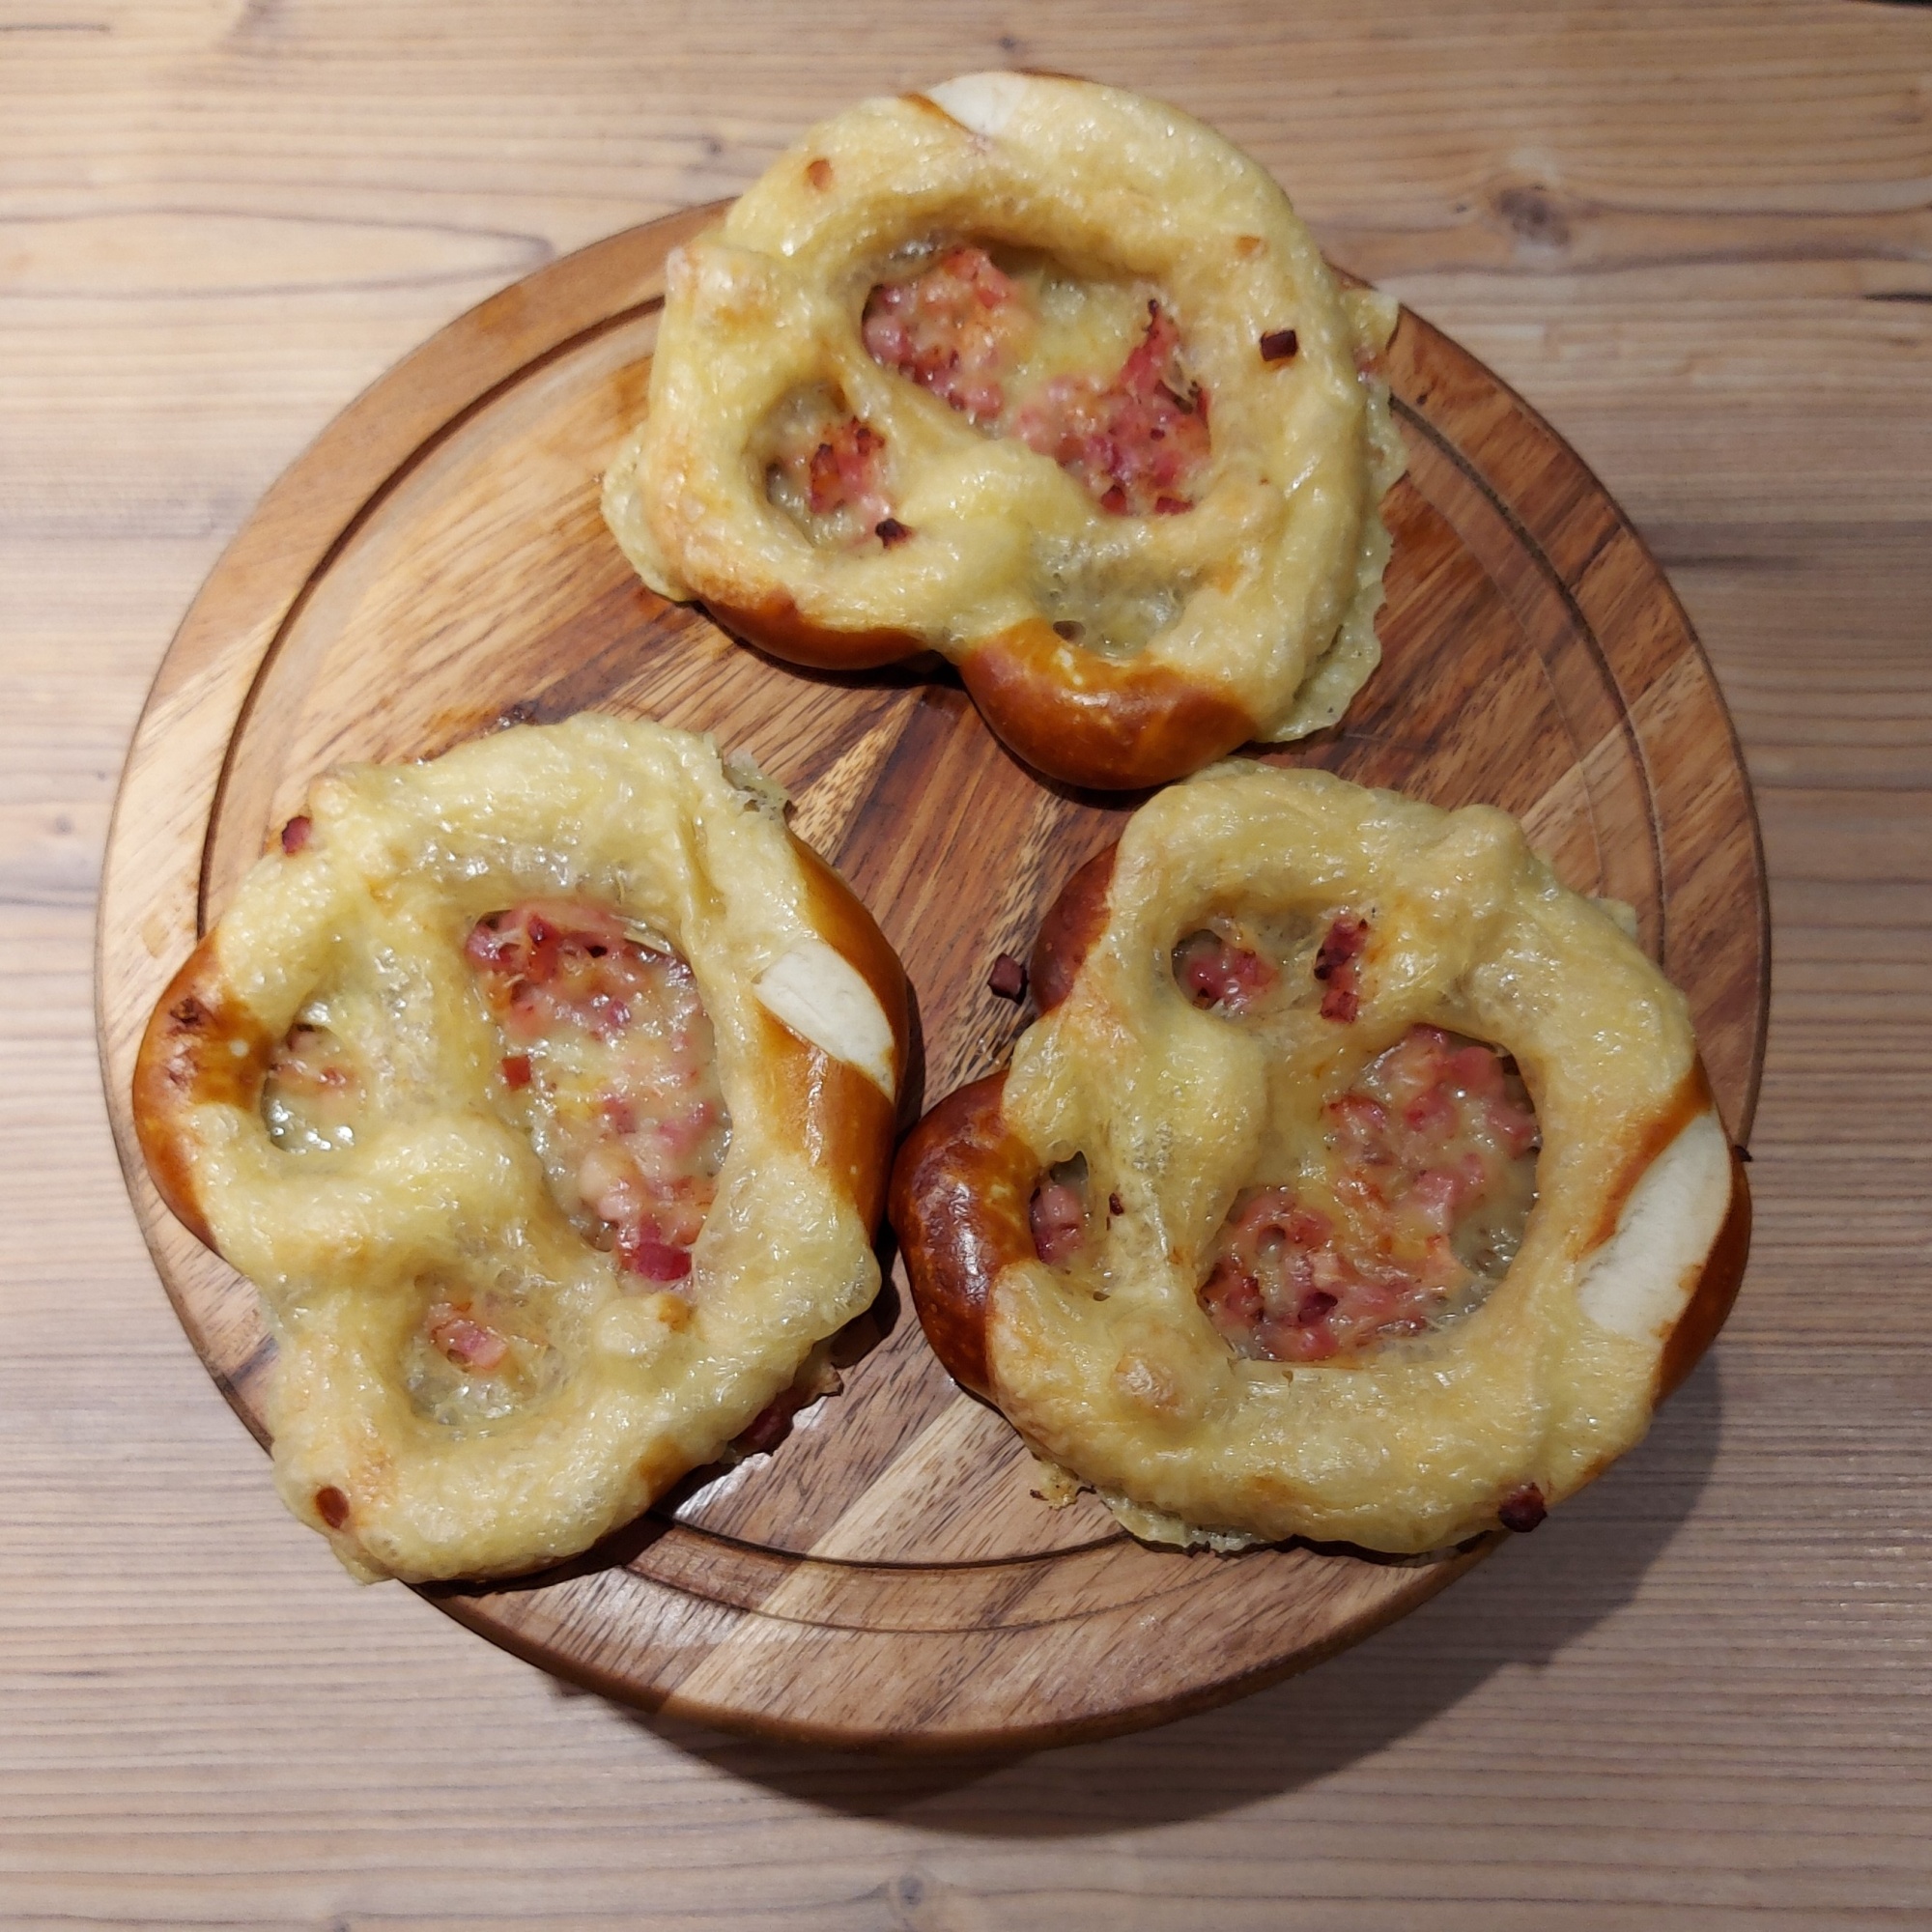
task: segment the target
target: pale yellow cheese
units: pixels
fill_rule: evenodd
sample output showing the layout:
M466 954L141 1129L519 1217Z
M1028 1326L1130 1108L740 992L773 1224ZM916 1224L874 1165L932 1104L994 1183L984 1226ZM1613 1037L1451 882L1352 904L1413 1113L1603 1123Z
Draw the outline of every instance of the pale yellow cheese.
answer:
M644 580L664 594L749 610L789 603L810 623L838 630L905 632L956 660L1027 618L1081 621L1110 655L1135 654L1242 708L1263 739L1297 736L1334 722L1379 658L1374 624L1389 545L1378 506L1404 464L1384 383L1358 370L1387 342L1397 312L1384 298L1341 290L1278 185L1221 136L1170 107L1122 91L1054 77L983 73L946 83L923 96L869 100L810 130L736 203L720 228L673 252L645 419L608 469L606 521ZM1193 508L1181 515L1121 518L1101 511L1073 477L1019 440L983 437L942 401L871 359L859 330L867 292L914 253L954 239L1037 252L1042 320L1019 386L1066 368L1117 369L1155 294L1180 326L1189 370L1210 395L1212 453ZM888 549L819 544L768 490L760 441L806 391L831 396L884 436L895 516L915 534ZM1298 343L1292 359L1264 362L1260 338L1292 327Z
M1639 1438L1648 1424L1663 1341L1687 1303L1730 1201L1729 1149L1705 1100L1630 1200L1616 1239L1602 1247L1616 1187L1696 1080L1695 1044L1683 998L1605 911L1558 884L1509 816L1483 806L1449 811L1315 773L1229 761L1159 795L1128 821L1111 879L1105 926L1065 999L1018 1041L1001 1108L1043 1164L1085 1155L1096 1198L1122 1197L1087 1271L1015 1263L993 1283L988 1355L998 1403L1036 1449L1102 1492L1137 1535L1223 1546L1299 1535L1406 1552L1437 1548L1493 1524L1499 1498L1531 1482L1553 1503ZM1418 1020L1494 1043L1518 1060L1541 1122L1536 1201L1518 1255L1486 1302L1435 1333L1348 1360L1302 1365L1236 1359L1195 1298L1226 1213L1242 1187L1280 1179L1320 1126L1321 1107ZM1249 1021L1195 1009L1173 981L1173 947L1215 911L1321 921L1346 911L1371 922L1355 1022L1324 1020L1314 981Z
M562 725L507 730L418 766L344 768L316 786L308 840L295 857L272 853L245 880L212 939L222 978L271 1038L312 1008L353 1035L365 1095L351 1137L335 1149L278 1147L257 1108L207 1101L183 1122L196 1193L221 1254L257 1283L280 1352L267 1406L280 1492L358 1575L427 1578L512 1574L577 1551L634 1515L682 1471L709 1461L790 1382L811 1349L871 1301L880 1281L869 1236L844 1186L782 1123L794 1111L773 1085L772 1037L791 1009L759 989L788 986L802 1033L891 1093L897 1074L892 1029L867 983L838 954L828 977L802 866L761 782L733 782L709 738L588 715ZM715 1202L694 1250L688 1296L649 1293L570 1225L496 1072L506 1049L463 954L473 922L525 896L582 894L666 937L689 962L710 1017L731 1133ZM410 1363L428 1306L468 1291L495 1296L534 1338L492 1405L430 1405L411 1388ZM325 1522L316 1498L330 1490L347 1501L345 1525Z

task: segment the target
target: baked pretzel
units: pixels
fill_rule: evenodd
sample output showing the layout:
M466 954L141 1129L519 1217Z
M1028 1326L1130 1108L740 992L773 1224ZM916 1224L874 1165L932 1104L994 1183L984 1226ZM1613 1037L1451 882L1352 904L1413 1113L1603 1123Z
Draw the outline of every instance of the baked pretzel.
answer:
M1395 1552L1427 1551L1499 1526L1526 1528L1642 1437L1654 1406L1715 1335L1736 1293L1748 1235L1747 1193L1698 1061L1685 1002L1604 908L1561 887L1504 812L1479 806L1450 811L1326 776L1231 760L1155 797L1068 885L1042 926L1031 971L1042 1016L1018 1040L1009 1070L960 1090L926 1116L900 1151L890 1204L926 1335L955 1378L996 1404L1039 1454L1093 1487L1139 1537L1225 1548L1298 1536Z
M780 795L753 771L724 764L709 738L587 715L555 726L508 729L418 766L349 766L324 779L161 996L133 1076L134 1119L151 1175L178 1219L258 1285L279 1353L267 1408L279 1492L356 1575L420 1580L514 1575L579 1552L731 1441L817 1364L810 1351L874 1298L880 1277L873 1250L906 1052L907 992L896 958L843 882L783 828Z
M981 72L908 97L868 100L814 129L775 163L712 232L672 253L645 420L606 474L606 521L645 582L668 598L701 600L721 622L785 660L846 670L937 650L954 662L992 728L1042 773L1085 786L1142 786L1186 774L1246 741L1292 739L1335 722L1379 658L1374 624L1389 545L1378 505L1404 464L1376 360L1395 324L1395 305L1364 290L1341 290L1283 193L1259 165L1186 115L1136 96L1065 77Z

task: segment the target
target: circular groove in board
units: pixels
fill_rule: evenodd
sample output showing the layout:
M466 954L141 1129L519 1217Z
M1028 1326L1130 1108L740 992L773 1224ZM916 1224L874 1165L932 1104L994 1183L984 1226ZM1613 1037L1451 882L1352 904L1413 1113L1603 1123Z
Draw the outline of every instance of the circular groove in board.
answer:
M348 409L268 494L202 588L162 664L131 747L108 844L99 927L99 1028L111 1118L134 1206L167 1291L214 1380L257 1435L271 1353L250 1287L171 1221L140 1168L126 1094L139 1032L166 978L318 773L339 759L422 757L510 716L548 719L591 706L717 732L792 789L797 830L838 863L905 959L920 999L928 1100L1001 1063L1025 1015L984 986L995 954L1021 952L1065 876L1115 835L1127 807L1041 786L995 744L954 680L903 671L822 678L780 668L639 585L600 524L597 472L642 403L666 253L716 213L701 209L619 235L549 267L450 325ZM898 1278L854 1348L842 1393L807 1411L779 1452L688 1483L606 1547L537 1580L424 1593L466 1625L552 1670L642 1706L785 1739L919 1749L1012 1747L1104 1734L1183 1714L1318 1661L1426 1600L1483 1552L1404 1562L1292 1547L1223 1558L1144 1550L1086 1498L1056 1512L1031 1496L1032 1463L997 1415L955 1391L923 1347ZM1732 1133L1747 1132L1762 1058L1769 952L1763 868L1747 779L1716 684L1678 604L1634 530L1575 453L1479 362L1406 313L1388 358L1411 467L1386 504L1395 542L1380 668L1339 728L1272 755L1454 804L1481 798L1516 810L1570 885L1625 899L1690 996L1717 1095Z

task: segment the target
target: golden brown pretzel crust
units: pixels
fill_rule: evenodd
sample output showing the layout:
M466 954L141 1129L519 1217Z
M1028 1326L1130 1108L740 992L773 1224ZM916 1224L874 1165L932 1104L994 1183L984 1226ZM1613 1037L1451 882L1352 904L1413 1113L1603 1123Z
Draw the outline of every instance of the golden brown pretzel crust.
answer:
M132 1112L137 1137L151 1177L171 1212L207 1247L215 1244L196 1193L188 1144L179 1129L185 1109L206 1104L254 1106L274 1042L256 1017L231 994L210 940L204 939L173 978L151 1016L138 1053L132 1084Z
M808 914L818 933L861 973L890 1022L895 1045L893 1100L854 1066L788 1035L793 1051L782 1070L774 1061L773 1097L800 1144L819 1150L824 1165L842 1179L866 1227L878 1227L891 1170L899 1098L905 1094L906 1053L910 1028L908 984L899 960L862 903L820 855L793 835L791 843L806 880Z
M992 1398L986 1349L987 1299L994 1277L1008 1264L1034 1256L1027 1205L1041 1169L1037 1155L1006 1124L999 1107L1006 1077L1003 1072L963 1087L928 1113L905 1141L894 1170L890 1213L904 1253L918 1313L929 1343L951 1376L977 1394Z
M781 659L812 668L838 671L852 671L881 668L925 652L931 647L916 632L891 627L834 629L808 619L788 595L779 591L755 605L742 605L715 593L704 600L706 608L721 625Z
M1069 879L1043 919L1031 958L1029 980L1038 1010L1044 1014L1058 1007L1069 991L1090 950L1105 926L1107 895L1119 850L1117 842L1085 863Z
M1498 1523L1523 1528L1625 1451L1714 1337L1737 1293L1748 1236L1749 1196L1718 1120L1681 999L1603 913L1558 886L1503 814L1475 807L1451 814L1319 775L1230 763L1161 794L1071 878L1044 921L1032 964L1042 1017L1016 1043L1012 1067L940 1103L902 1150L890 1203L922 1320L948 1369L1002 1408L1032 1445L1096 1489L1132 1530L1155 1540L1236 1542L1299 1534L1398 1551L1437 1548ZM1433 1335L1331 1364L1235 1361L1195 1301L1216 1231L1240 1187L1276 1182L1277 1134L1320 1130L1321 1101L1417 1020L1488 1038L1521 1061L1544 1132L1536 1206L1517 1260L1482 1306ZM1291 976L1274 1006L1240 1020L1195 1009L1172 980L1172 949L1208 912L1324 921L1345 910L1368 916L1357 1018L1331 1022ZM1036 1254L1027 1204L1046 1171L1078 1154L1109 1209L1071 1277Z
M1211 130L1154 101L1061 75L969 75L923 95L867 101L809 132L709 231L671 255L645 420L606 469L603 505L611 530L646 582L668 597L701 601L719 621L768 651L813 668L856 670L932 651L953 661L995 731L1040 771L1079 786L1141 787L1183 775L1249 740L1296 738L1334 723L1379 657L1374 623L1389 544L1378 506L1404 464L1378 361L1397 320L1395 305L1357 286L1341 287L1275 183ZM870 290L955 242L1050 263L1076 353L1048 350L1012 397L1011 434L993 435L870 354L862 322ZM1179 332L1181 388L1166 390L1208 443L1181 495L1108 510L1073 473L1021 434L1022 401L1063 381L1106 383L1126 340L1147 341L1152 303ZM828 438L856 423L870 435L865 518L836 538L786 510L780 432L806 399L825 409Z
M355 1573L421 1579L517 1574L581 1550L736 1435L793 1378L808 1351L869 1302L880 1278L871 1243L887 1180L909 1040L907 985L895 954L837 872L784 830L764 781L725 767L708 738L588 715L559 725L504 731L415 767L349 767L318 784L302 838L264 858L162 996L138 1055L133 1096L138 1136L157 1186L187 1228L259 1285L279 1355L266 1402L279 1491ZM701 997L729 1130L716 1194L674 1291L583 1232L577 1167L552 1175L506 1041L466 958L475 922L517 901L563 894L604 903L648 943L681 953ZM318 1149L278 1142L264 1116L264 1083L295 1025L335 1037L350 1065L351 1122ZM499 1346L494 1361L445 1354L463 1387L424 1359L432 1323L474 1309Z
M1136 662L1114 663L1065 641L1042 620L1035 617L985 641L960 662L961 677L993 730L1029 763L1071 784L1095 788L1151 786L1184 776L1247 742L1258 732L1257 721L1239 705L1162 666Z

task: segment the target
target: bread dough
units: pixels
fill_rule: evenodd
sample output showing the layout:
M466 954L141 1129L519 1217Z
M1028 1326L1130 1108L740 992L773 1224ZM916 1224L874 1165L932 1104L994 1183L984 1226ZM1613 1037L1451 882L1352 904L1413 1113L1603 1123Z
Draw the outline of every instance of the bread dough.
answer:
M1250 738L1289 739L1334 723L1378 658L1374 623L1389 544L1378 505L1404 463L1377 363L1397 312L1371 292L1340 289L1283 192L1256 163L1186 115L1131 94L1058 77L985 72L904 98L868 100L812 130L737 202L721 226L672 254L645 421L610 466L603 500L611 528L645 581L667 597L702 599L720 619L782 657L848 668L936 649L954 661L995 729L1042 771L1083 784L1145 784L1189 772ZM877 291L899 288L960 247L953 334L878 360ZM1212 441L1204 471L1173 498L1092 490L1123 437L1179 433ZM1034 386L1035 412L995 409L978 355L1006 353L974 319L1023 284L1028 298L1006 376ZM1093 385L1156 327L1177 342L1177 368L1107 415ZM822 462L807 478L784 453L793 445ZM1133 485L1160 470L1119 470Z
M897 962L841 881L786 833L768 785L728 777L710 739L590 715L555 726L512 728L411 767L349 767L327 777L161 998L134 1080L136 1122L152 1173L180 1218L257 1285L279 1352L267 1406L278 1489L356 1575L418 1580L521 1573L575 1553L634 1516L686 1470L709 1462L791 1383L815 1346L872 1301L880 1279L871 1246L905 1058L907 997ZM729 1135L700 1232L685 1227L642 1272L594 1238L598 1218L538 1155L529 1048L505 1036L465 950L480 921L519 902L588 902L687 965L707 1022ZM688 990L667 1024L683 1030L665 1080L697 1082L702 1052ZM302 1094L333 1087L333 1111L310 1109ZM717 1149L716 1106L692 1115Z
M1560 885L1510 817L1485 806L1451 811L1323 775L1231 760L1159 795L1130 819L1115 855L1076 879L1048 922L1033 975L1045 1012L1017 1041L1009 1070L935 1109L900 1154L892 1209L928 1332L955 1374L991 1396L1035 1449L1099 1491L1138 1536L1223 1547L1298 1535L1397 1552L1428 1551L1503 1523L1524 1528L1639 1439L1674 1364L1669 1348L1681 1324L1708 1341L1742 1268L1744 1188L1701 1070L1685 1001L1605 910ZM1428 1332L1326 1362L1238 1359L1198 1298L1230 1210L1244 1188L1274 1184L1333 1119L1323 1109L1418 1021L1497 1046L1519 1064L1541 1127L1535 1201L1516 1257L1480 1305ZM1202 1009L1176 982L1176 947L1217 916L1277 932L1275 995ZM1079 1160L1095 1203L1092 1255L1078 1269L1046 1264L1026 1220L1041 1179ZM1346 1000L1317 974L1325 933L1364 923Z

